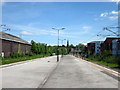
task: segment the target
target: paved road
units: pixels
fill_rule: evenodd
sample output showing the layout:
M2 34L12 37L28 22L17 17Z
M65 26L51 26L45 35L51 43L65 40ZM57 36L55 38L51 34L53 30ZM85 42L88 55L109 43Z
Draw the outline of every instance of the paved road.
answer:
M44 80L51 71L55 68L57 64L56 60L56 56L52 56L52 57L43 58L30 61L28 61L25 63L15 65L2 68L0 70L2 69L2 88L37 88ZM1 78L1 73L0 76ZM48 62L49 61L51 62Z
M84 62L81 60L69 55L66 56L64 56L64 57L59 64L56 69L49 78L43 87L44 88L118 88L118 81L112 77L102 72L105 72L103 71L102 70L91 65L85 62Z
M36 88L40 87L47 88L117 88L118 86L118 81L110 76L104 73L103 72L102 70L95 67L72 56L68 55L66 56L64 56L58 64L56 61L56 56L49 57L45 58L38 59L24 63L11 66L2 68L2 88ZM51 73L49 72L53 71L49 78L47 76ZM57 69L56 67L57 64ZM48 62L49 61L51 62Z

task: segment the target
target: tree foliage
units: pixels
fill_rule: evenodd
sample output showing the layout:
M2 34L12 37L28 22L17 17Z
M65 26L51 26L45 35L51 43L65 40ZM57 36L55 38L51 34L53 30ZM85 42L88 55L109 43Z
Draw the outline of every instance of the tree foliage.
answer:
M55 46L49 46L51 45L47 46L49 45L42 43L36 43L36 42L32 40L31 43L32 44L31 49L33 53L38 54L47 54L52 55L52 53L56 53L57 55L57 48L59 47ZM59 48L59 54L63 54L61 53L66 54L67 53L67 49L65 48Z

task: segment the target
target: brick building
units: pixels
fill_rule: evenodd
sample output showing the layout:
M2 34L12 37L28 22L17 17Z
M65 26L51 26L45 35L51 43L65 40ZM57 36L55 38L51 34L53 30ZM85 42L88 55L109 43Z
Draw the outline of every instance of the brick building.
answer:
M95 41L87 43L87 48L89 52L90 50L91 54L95 53L95 42L97 41Z
M117 37L109 37L105 39L107 40L103 41L105 42L101 44L101 51L103 52L105 50L111 50L112 52L112 41L118 39Z
M94 42L89 42L87 45L88 50L92 53L91 54L95 53L96 54L100 54L101 52L101 43L103 43L103 41L92 41Z
M30 52L31 50L31 44L30 44L26 41L18 37L7 33L1 32L0 33L0 38L1 46L0 44L1 48L1 53L4 53L5 58L6 57L10 56L10 54L14 52L18 52L18 48L20 45L21 52L24 54L26 54L26 52Z

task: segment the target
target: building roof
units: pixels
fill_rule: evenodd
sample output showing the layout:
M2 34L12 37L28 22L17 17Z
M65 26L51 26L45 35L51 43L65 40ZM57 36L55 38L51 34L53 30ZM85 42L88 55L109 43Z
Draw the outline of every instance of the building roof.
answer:
M120 39L120 37L108 37L105 39Z
M93 41L88 43L94 43L99 42L103 43L105 41Z
M115 40L120 39L120 38L116 37L107 37L105 41L106 42L112 42L112 40Z
M28 44L30 43L18 37L4 32L0 32L0 39L11 41L12 41L20 43Z

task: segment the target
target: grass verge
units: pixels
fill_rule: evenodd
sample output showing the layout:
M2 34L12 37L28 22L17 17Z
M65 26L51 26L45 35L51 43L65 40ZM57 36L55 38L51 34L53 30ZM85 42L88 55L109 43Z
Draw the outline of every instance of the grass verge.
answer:
M88 61L90 61L103 66L112 68L116 69L114 68L120 69L120 66L117 64L113 63L109 63L102 61L97 61L96 59L84 58Z
M33 59L45 57L49 56L51 55L34 55L32 56L26 56L15 58L1 58L1 62L0 65L3 65L17 62L30 60Z

